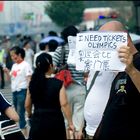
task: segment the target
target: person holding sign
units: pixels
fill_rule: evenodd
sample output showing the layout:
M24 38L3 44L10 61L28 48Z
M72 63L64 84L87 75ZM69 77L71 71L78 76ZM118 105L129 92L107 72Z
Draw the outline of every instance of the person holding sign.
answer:
M131 39L128 33L127 32L128 40L127 46L121 46L118 50L118 56L121 62L125 64L125 71L123 71L117 72L117 74L111 85L110 95L106 106L103 114L101 119L98 120L97 128L93 138L95 140L118 140L124 139L122 140L129 139L139 139L140 119L139 121L140 116L138 112L140 104L140 68L137 62L140 61L140 57L135 56L139 56L139 52L138 52L133 44ZM125 32L125 29L121 22L115 21L110 21L102 26L99 30L102 31L121 31ZM96 108L96 107L100 108L100 104L96 104L92 109ZM107 81L107 77L106 79L101 79L105 82ZM107 94L109 93L104 93L104 89L102 89L103 94ZM99 88L103 88L101 84ZM97 92L95 90L93 94ZM106 88L110 88L110 87L106 87ZM96 112L95 114L92 115L96 115Z
M83 112L84 105L86 93L84 82L84 72L78 71L76 70L75 65L68 63L68 68L70 71L73 79L73 83L69 85L66 89L66 91L69 103L70 103L72 111L72 116L74 125L76 130L75 134L75 138L77 139L83 136L80 130L83 124L84 119ZM76 36L79 31L78 30L75 26L71 25L63 29L63 31L61 33L62 38L65 40L65 46L64 44L65 50L65 59L64 59L66 63L67 63L69 51L68 38L68 36ZM60 63L62 52L62 46L59 46L55 51L53 57L53 63L57 68L60 64ZM70 139L69 135L68 138L69 139Z
M99 72L94 82L94 83L89 91L89 92L86 98L84 108L85 127L86 137L88 139L93 139L94 134L99 124L102 117L103 112L107 103L109 97L110 87L111 89L111 84L114 79L116 75L116 73L112 72L105 72L99 71ZM91 81L93 81L93 78L97 72L98 71L90 70L90 72L88 76L87 86L87 90L88 90L91 84Z

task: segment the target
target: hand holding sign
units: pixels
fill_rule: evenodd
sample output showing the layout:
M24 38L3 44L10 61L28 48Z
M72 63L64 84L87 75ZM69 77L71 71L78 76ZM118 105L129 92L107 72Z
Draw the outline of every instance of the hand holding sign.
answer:
M91 69L93 69L99 71L124 71L126 66L125 65L125 64L120 61L117 50L120 46L125 45L126 47L127 43L127 33L121 32L84 32L86 33L81 33L77 34L76 41L76 69L79 70L87 71Z

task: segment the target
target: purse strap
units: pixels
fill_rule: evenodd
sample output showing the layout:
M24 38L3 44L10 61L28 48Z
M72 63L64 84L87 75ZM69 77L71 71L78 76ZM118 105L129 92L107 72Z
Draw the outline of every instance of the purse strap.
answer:
M97 76L99 72L100 71L96 71L92 80L88 89L86 93L87 96L90 91L94 83Z

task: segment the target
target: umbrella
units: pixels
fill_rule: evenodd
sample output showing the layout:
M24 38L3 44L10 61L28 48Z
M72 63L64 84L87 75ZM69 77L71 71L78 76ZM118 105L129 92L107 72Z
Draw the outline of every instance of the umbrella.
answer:
M53 40L57 41L60 46L64 41L63 39L57 36L47 36L46 38L42 39L40 43L47 43L51 40Z

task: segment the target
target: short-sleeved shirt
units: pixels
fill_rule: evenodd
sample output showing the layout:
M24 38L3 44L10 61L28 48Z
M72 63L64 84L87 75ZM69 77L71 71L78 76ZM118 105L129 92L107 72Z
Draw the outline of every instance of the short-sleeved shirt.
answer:
M19 91L22 89L27 89L28 84L28 80L27 77L32 75L33 71L30 65L25 61L24 61L19 64L15 63L15 65L14 63L10 72L11 78L11 86L12 92Z
M76 70L76 66L72 65L73 64L68 64L68 68L70 71L73 79L76 83L81 85L82 84L84 83L84 78L83 74L85 74L83 72L79 71ZM55 66L59 66L60 65L60 61L62 53L62 46L58 46L53 55L53 63ZM65 55L64 58L66 64L67 62L69 51L69 47L67 43L64 47L65 47Z
M8 100L4 97L2 93L0 91L0 112L4 112L7 108L11 106L10 102L8 102Z
M140 101L140 94L129 76L124 72L120 72L116 77L112 85L112 88L110 93L110 97L106 107L102 121L102 122L100 125L100 129L97 130L99 130L95 135L97 134L98 136L98 140L117 140L124 139L122 140L131 139L140 139L139 131L140 129L140 117L139 113Z

